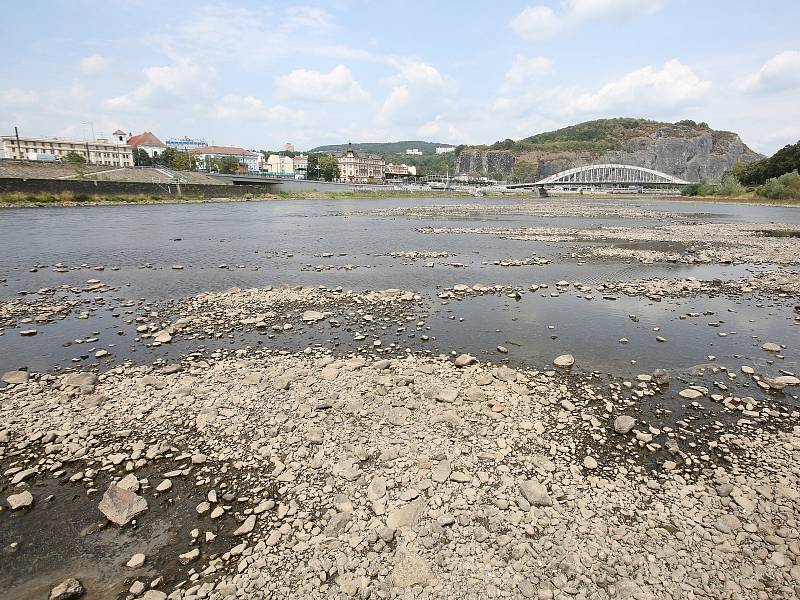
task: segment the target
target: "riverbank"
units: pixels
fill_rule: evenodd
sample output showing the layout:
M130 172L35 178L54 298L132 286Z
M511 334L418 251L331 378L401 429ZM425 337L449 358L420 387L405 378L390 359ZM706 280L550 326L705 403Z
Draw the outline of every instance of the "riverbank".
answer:
M208 198L193 196L162 196L138 194L134 195L77 195L70 192L55 194L36 194L20 193L0 194L0 208L29 208L52 207L97 206L128 205L214 203L225 202L254 202L278 200L325 200L413 198L422 196L431 197L441 196L452 197L468 197L472 195L466 192L440 191L408 192L395 190L377 191L336 191L330 192L314 191L281 192L273 194L246 195L241 197L228 197Z

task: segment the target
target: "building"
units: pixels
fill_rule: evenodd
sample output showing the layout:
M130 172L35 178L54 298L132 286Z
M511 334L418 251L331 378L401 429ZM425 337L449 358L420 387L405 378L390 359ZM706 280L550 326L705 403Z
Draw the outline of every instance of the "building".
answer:
M294 165L294 169L295 177L298 178L303 179L307 177L308 160L308 156L304 154L299 154L293 157Z
M284 150L287 152L292 152L292 154L295 150L294 146L292 143L288 143L288 142L284 144Z
M423 153L419 149L415 148L408 148L410 149L406 149L405 153L408 155L422 155Z
M266 169L270 174L280 176L289 176L294 177L295 171L294 161L292 157L276 154L271 154L266 161Z
M412 165L408 165L402 164L398 165L394 164L387 164L385 168L385 180L393 180L406 179L413 176L416 177L416 167Z
M332 153L332 156L337 160L340 172L339 181L348 182L358 182L365 183L371 180L382 180L384 177L386 164L384 158L380 155L356 152L349 143L347 147L344 151Z
M129 137L127 141L128 145L143 151L148 154L151 158L155 158L161 154L167 147L160 139L151 132L145 132L135 136Z
M455 151L455 147L451 146L446 146L442 147L436 147L435 151L437 155L438 154L443 154L450 153Z
M207 146L194 149L190 151L197 160L198 168L206 170L211 170L211 161L230 156L235 157L239 163L245 167L248 171L255 172L259 171L259 162L262 155L239 147L211 146Z
M132 148L125 141L126 134L118 130L111 139L102 138L92 141L55 137L21 136L17 139L15 135L0 136L0 158L17 159L26 160L29 156L36 160L57 161L64 160L69 153L74 153L82 157L89 163L98 165L119 166L133 166Z
M184 137L180 138L169 138L164 141L167 147L173 148L179 151L190 151L199 148L203 148L208 146L208 144L205 140L198 138L193 138Z

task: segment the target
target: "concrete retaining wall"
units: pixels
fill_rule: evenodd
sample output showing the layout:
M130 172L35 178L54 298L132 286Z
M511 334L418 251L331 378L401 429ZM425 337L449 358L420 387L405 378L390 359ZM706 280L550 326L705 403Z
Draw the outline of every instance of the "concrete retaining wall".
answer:
M56 194L64 192L71 192L75 194L100 195L146 195L164 197L184 196L210 198L235 197L243 197L249 194L257 195L281 191L281 184L253 185L166 184L137 182L75 180L0 178L0 193L20 192L25 193L45 193Z

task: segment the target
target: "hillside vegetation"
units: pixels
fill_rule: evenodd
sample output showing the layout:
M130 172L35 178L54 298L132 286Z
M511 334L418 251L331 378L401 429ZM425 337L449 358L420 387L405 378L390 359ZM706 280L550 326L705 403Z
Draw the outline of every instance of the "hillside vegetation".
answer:
M772 156L747 164L738 162L727 174L733 176L741 183L745 185L763 185L770 179L776 178L793 171L800 171L800 140L795 144L787 145Z

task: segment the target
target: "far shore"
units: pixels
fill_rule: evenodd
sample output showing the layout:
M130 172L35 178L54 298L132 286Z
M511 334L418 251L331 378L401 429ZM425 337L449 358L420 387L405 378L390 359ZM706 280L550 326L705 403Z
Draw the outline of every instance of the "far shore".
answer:
M221 197L209 198L193 196L117 195L95 195L79 197L71 193L50 194L12 193L0 194L0 208L31 208L130 205L187 204L242 202L259 202L289 200L334 200L455 197L474 198L470 192L451 190L432 190L415 192L394 190L366 191L304 191L236 197ZM754 196L733 197L711 196L682 196L615 194L594 194L551 194L550 199L565 198L578 200L588 198L630 201L634 202L649 201L726 204L731 203L767 206L800 207L800 199L771 199ZM538 194L529 192L522 193L486 192L483 197L528 200L539 200Z

